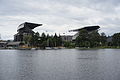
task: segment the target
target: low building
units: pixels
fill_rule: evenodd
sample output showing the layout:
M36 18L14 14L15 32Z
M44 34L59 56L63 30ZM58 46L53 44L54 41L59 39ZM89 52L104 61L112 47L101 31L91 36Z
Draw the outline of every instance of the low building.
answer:
M74 36L68 35L63 35L62 37L61 35L62 41L72 41L72 37Z
M7 48L15 48L13 49L18 48L19 48L19 47L24 45L24 43L20 42L8 42L7 44Z
M107 38L107 42L112 42L112 36L108 36Z

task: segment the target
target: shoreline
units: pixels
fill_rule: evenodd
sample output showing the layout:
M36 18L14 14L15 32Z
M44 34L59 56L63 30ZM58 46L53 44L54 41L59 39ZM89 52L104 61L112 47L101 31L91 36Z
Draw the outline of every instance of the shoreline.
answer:
M113 48L115 47L109 48L110 47L106 48L97 48L99 47L93 48L67 48L63 47L65 48L51 48L47 49L49 48L45 49L35 48L14 48L8 49L10 48L0 48L0 50L58 50L69 49L73 49L84 50L88 50L101 49L120 49L120 48Z

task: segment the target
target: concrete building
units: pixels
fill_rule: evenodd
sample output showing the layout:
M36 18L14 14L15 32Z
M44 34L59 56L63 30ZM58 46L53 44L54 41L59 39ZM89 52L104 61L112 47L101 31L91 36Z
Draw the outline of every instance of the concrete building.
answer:
M68 35L63 35L61 37L63 42L64 41L72 41L72 37L74 36Z
M42 26L42 24L38 24L34 23L25 22L21 24L20 24L17 29L17 31L18 33L14 35L14 41L23 41L23 37L26 35L32 35L34 33L33 29L39 26Z

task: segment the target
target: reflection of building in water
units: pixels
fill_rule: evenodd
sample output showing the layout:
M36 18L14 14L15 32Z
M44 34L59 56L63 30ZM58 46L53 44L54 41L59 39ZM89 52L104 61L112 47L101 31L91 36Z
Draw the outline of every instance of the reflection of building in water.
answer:
M17 33L18 31L18 33L14 35L14 41L23 41L23 37L26 35L32 35L34 33L33 29L39 26L42 26L42 24L39 24L26 22L21 24L18 26Z
M87 30L90 34L90 32L98 30L100 27L98 26L88 26L83 28L72 30L68 31L71 32L78 32L72 37L72 41L73 39L74 41L79 34L79 31L83 30Z

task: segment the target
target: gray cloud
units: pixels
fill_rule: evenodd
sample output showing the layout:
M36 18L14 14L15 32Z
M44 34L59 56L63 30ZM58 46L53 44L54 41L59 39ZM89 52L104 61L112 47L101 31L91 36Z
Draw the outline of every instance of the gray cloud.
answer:
M67 32L70 29L80 28L81 27L91 25L100 25L101 27L101 31L99 32L106 31L104 32L108 35L111 35L116 32L119 32L119 30L115 28L119 28L119 24L120 18L119 13L120 15L120 8L119 3L120 5L120 0L0 0L0 32L4 39L12 39L14 38L10 36L13 36L16 32L17 26L22 23L26 21L31 22L39 23L43 23L44 24L43 27L39 27L34 31L42 32L46 31L51 33L52 34L56 32L57 33L61 33L66 32L67 35L68 34L73 34ZM7 34L10 33L9 35ZM7 37L4 37L5 36Z

